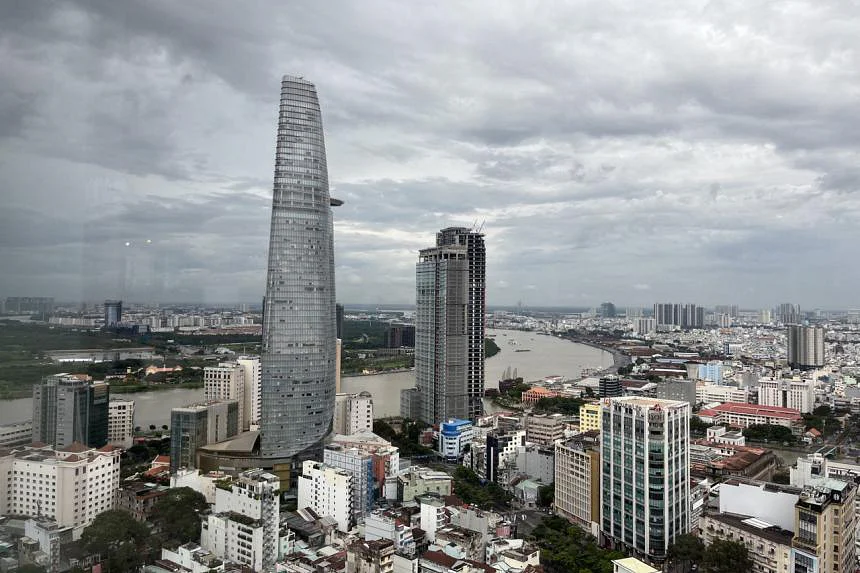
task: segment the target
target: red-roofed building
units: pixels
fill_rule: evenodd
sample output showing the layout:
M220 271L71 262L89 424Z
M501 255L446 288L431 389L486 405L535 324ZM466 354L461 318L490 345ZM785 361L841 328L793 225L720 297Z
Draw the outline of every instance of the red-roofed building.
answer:
M560 393L540 386L536 386L522 393L522 399L523 404L533 405L543 398L552 398L559 397Z
M797 433L801 433L803 429L803 419L801 414L797 409L773 406L767 406L744 403L727 402L713 408L703 409L698 412L698 417L707 423L720 424L740 428L746 428L752 425L759 425L763 424L778 425L790 428Z

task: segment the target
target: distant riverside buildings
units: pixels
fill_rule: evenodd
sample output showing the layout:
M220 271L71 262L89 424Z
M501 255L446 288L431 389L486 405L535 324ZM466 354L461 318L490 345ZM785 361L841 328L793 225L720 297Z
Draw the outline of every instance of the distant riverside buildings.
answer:
M179 469L196 469L196 451L201 447L231 438L239 433L238 417L239 406L237 400L229 401L212 401L171 409L171 422L170 471L175 474Z
M695 304L661 303L655 303L653 311L658 331L659 330L676 327L682 329L702 328L704 325L704 308Z
M451 227L437 233L435 247L421 250L416 269L416 304L415 359L416 382L420 398L420 419L429 424L435 424L450 418L475 419L483 414L485 313L486 259L483 234L467 228Z
M33 427L31 419L25 421L6 423L0 425L0 447L5 447L29 444L33 443Z
M372 395L368 392L364 391L356 394L348 394L342 393L336 395L334 420L333 425L333 433L346 435L355 434L366 431L372 431L374 416Z
M616 318L616 308L614 304L610 302L605 302L600 305L599 314L600 318Z
M410 325L393 323L389 324L385 332L385 344L386 348L415 347L415 325Z
M109 386L103 382L91 382L88 376L80 375L59 374L46 377L41 383L33 387L33 440L59 448L64 448L75 442L79 442L95 448L108 444L109 411Z
M122 322L122 300L106 300L104 303L104 327L112 327Z
M54 297L7 297L4 302L4 312L8 314L52 314L54 306Z
M600 459L602 468L601 509L601 532L615 546L660 562L665 558L667 549L678 536L689 532L691 527L689 470L690 464L689 437L690 405L686 402L634 397L605 399L603 403Z
M108 433L108 443L117 446L128 449L133 445L134 427L134 418L135 404L133 400L114 397L109 400Z
M825 333L824 328L817 326L806 326L794 324L787 326L787 362L791 368L806 370L824 367L825 362Z
M300 77L284 76L282 80L277 140L267 276L263 315L261 374L260 454L268 465L299 462L298 456L321 456L324 440L331 430L336 390L337 313L335 295L332 206L342 203L330 198L321 109L314 84Z

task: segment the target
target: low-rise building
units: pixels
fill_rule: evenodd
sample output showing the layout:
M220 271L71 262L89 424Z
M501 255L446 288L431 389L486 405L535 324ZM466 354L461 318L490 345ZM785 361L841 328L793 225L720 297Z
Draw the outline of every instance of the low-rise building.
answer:
M533 406L540 400L546 398L553 398L561 396L560 392L554 390L550 390L541 386L534 386L528 390L524 391L521 396L522 403L527 406Z
M169 488L155 484L138 481L123 482L117 492L116 508L126 511L132 515L137 521L147 521L152 514L153 509L158 500L166 494Z
M749 390L746 388L739 388L735 386L706 383L704 384L698 384L696 388L696 401L701 404L706 404L716 402L748 403L749 399Z
M700 519L700 536L707 546L718 540L728 540L742 543L747 547L749 557L754 561L754 571L761 573L784 573L790 570L793 532L754 517L727 513L706 514Z
M713 426L706 429L706 437L707 441L719 444L729 444L739 446L745 446L745 438L742 432L729 430L724 426Z
M31 420L0 424L0 447L7 447L31 444L33 440L33 425Z
M370 541L363 540L355 541L347 546L347 556L346 573L393 573L393 559L395 548L393 542L387 539L379 539Z
M517 448L515 472L518 476L524 476L546 484L552 483L555 478L555 449L554 445L546 446L535 444L527 444Z
M189 542L174 549L162 548L161 560L155 564L170 571L187 573L219 573L225 571L224 561L194 542Z
M698 416L703 422L719 425L726 425L737 428L748 428L749 426L767 424L784 426L799 434L803 429L803 419L800 412L794 409L772 406L766 406L742 403L726 403L710 408L704 408L698 412Z
M584 432L587 431L600 430L601 422L601 411L600 404L595 402L596 403L587 403L582 405L579 410L580 424L580 431Z
M562 439L564 436L566 425L563 415L559 414L531 414L525 417L524 422L526 433L526 441L529 442L548 446L552 446L556 441Z
M455 461L460 459L466 447L470 445L474 435L474 430L471 420L451 419L440 425L438 442L440 455L449 461Z
M396 476L396 501L405 502L413 501L416 497L427 494L434 494L442 496L452 495L453 481L451 476L444 472L419 466L412 466Z

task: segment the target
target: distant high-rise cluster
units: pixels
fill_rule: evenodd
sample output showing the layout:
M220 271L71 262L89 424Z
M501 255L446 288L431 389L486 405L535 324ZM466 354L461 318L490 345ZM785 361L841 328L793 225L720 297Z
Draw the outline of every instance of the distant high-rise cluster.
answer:
M605 302L600 305L599 314L601 318L616 318L616 307L613 303L609 302Z
M415 347L416 380L420 398L420 418L427 423L436 423L453 418L472 419L483 414L485 312L486 258L483 234L467 228L451 227L437 233L435 247L421 250L416 269L416 314Z
M122 300L106 300L104 303L104 325L106 328L114 326L122 321Z
M823 327L817 326L789 325L787 329L787 362L791 368L805 370L823 367L825 363L825 332Z
M336 394L336 352L337 328L334 269L332 206L341 203L330 198L321 109L314 84L300 77L285 76L282 80L276 155L266 291L263 315L263 336L261 360L261 456L272 459L290 458L311 449L322 451L323 440L331 429Z
M800 321L800 305L789 303L780 303L774 310L774 317L777 322L787 325L796 323Z
M694 304L664 303L655 303L653 310L658 329L671 328L691 329L704 327L705 308Z

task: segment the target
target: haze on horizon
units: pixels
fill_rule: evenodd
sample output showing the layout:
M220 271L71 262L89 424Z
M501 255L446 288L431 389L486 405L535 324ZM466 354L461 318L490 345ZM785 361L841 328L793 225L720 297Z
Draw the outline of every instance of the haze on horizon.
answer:
M101 300L224 302L261 300L264 289L279 85L283 73L298 73L316 83L322 103L332 195L346 200L335 212L337 299L355 303L413 302L417 249L432 246L435 232L448 225L483 226L487 244L488 304L568 307L681 301L763 308L790 301L809 309L860 307L855 290L860 278L854 247L860 240L860 60L860 11L846 3L805 0L790 3L708 2L544 2L530 9L524 4L481 1L420 4L375 0L365 2L259 1L238 5L227 0L126 2L34 0L0 3L0 179L4 189L0 217L0 296L53 296L59 300Z

